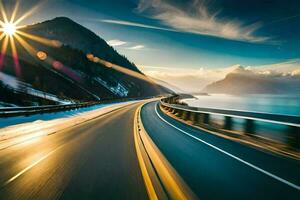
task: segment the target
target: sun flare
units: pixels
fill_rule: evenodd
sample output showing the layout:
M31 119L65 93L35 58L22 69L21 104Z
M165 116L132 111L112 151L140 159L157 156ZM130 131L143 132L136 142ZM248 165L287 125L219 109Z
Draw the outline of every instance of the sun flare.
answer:
M3 31L6 35L10 36L14 35L17 29L15 25L12 23L5 23L3 26Z
M0 72L4 67L4 59L7 53L7 50L10 49L11 51L10 56L12 57L14 64L15 74L19 77L21 74L21 68L19 60L19 55L17 47L17 43L21 45L31 56L37 57L42 60L47 60L47 54L41 52L37 55L39 51L26 41L25 39L32 40L46 45L53 46L57 47L60 43L54 41L49 39L40 37L35 35L23 32L21 29L20 23L29 16L35 11L36 11L39 6L39 4L34 7L26 12L22 15L18 17L17 13L19 6L19 0L15 5L15 7L12 12L7 13L1 0L0 1Z

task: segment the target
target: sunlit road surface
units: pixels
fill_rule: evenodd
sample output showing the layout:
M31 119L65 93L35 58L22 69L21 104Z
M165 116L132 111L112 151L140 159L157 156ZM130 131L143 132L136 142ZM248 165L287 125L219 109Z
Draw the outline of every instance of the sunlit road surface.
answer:
M148 197L138 163L134 145L133 134L133 117L138 105L135 104L124 107L100 117L79 125L36 140L32 140L4 149L0 151L0 199L10 200L21 199L19 200L34 199L48 200L61 199L147 199Z
M91 113L87 116L83 115L74 121L84 118L89 119L70 127L64 127L62 131L57 131L52 134L38 134L42 137L33 137L5 147L0 150L0 199L13 200L39 199L43 200L52 199L136 199L140 200L149 199L146 186L139 162L134 137L134 117L137 109L143 102L120 106L116 109L101 114ZM156 108L156 101L142 106L141 115L142 123L150 137L191 191L201 199L300 199L300 162L260 151L250 147L210 134L195 129L176 121L165 115ZM52 123L59 123L60 119ZM60 126L65 124L69 121L65 121Z
M272 200L277 199L300 199L300 162L295 160L285 158L249 147L188 126L173 119L163 113L156 107L157 103L146 104L142 110L141 117L145 128L153 141L171 164L189 186L194 193L201 199L268 199Z

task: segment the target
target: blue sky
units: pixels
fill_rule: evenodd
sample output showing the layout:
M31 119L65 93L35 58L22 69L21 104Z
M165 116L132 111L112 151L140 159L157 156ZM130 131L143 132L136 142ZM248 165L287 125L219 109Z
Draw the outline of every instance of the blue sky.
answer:
M40 5L37 11L28 17L23 23L33 23L53 18L57 16L66 16L87 27L104 39L122 54L126 55L129 59L145 70L161 69L165 71L215 69L225 68L238 64L245 66L258 66L286 62L300 58L300 1L296 0L220 0L216 1L204 0L53 0L49 1L27 0L21 2L22 13L36 5ZM13 7L15 1L6 1L6 7Z
M299 57L300 53L300 2L295 0L288 1L270 0L220 0L216 1L192 0L93 0L86 1L77 0L52 0L43 4L38 11L27 19L27 24L63 15L71 18L94 31L107 41L111 41L115 48L134 62L139 65L180 68L197 68L201 67L214 68L220 68L238 64L247 66L260 65L281 62ZM30 0L21 2L21 6L25 9L29 8L38 1Z

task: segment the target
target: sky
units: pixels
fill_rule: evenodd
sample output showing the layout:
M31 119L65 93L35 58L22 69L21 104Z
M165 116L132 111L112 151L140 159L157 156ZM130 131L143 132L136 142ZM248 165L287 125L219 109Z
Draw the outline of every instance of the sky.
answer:
M32 0L22 0L20 4L21 12L31 9L35 6L40 6L22 23L27 24L39 22L59 16L66 16L90 29L104 39L120 53L127 57L146 73L161 79L166 79L170 76L181 74L186 80L190 74L201 71L202 75L207 71L211 72L229 68L238 64L246 67L251 66L271 66L296 61L299 65L300 49L300 1L296 0L285 1L281 0L200 0L50 0L46 1ZM14 7L15 1L4 1L7 8Z

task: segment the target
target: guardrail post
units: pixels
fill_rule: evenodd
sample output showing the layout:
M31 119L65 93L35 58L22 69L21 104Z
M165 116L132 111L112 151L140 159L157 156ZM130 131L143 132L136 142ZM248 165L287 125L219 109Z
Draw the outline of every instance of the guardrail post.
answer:
M197 117L197 123L200 125L204 124L204 114L202 113L198 113L196 119Z
M201 114L199 113L194 113L194 116L193 123L199 125L201 124Z
M293 126L289 126L288 129L288 143L291 147L300 149L300 128L298 127Z
M231 130L233 125L232 121L232 117L226 116L225 115L225 120L224 129Z
M177 115L178 117L182 117L183 113L183 111L179 109L177 112L178 114Z
M245 133L248 134L254 134L255 132L255 126L254 121L250 119L246 119L245 128Z
M196 117L197 119L197 114L195 112L191 112L190 115L190 119L194 125L195 123L196 125L197 120Z
M171 108L166 106L165 105L165 110L168 112L170 112Z
M207 113L206 112L203 116L203 123L205 124L209 124L210 119L210 115Z
M176 110L175 107L171 113L172 114L176 114Z
M173 114L179 116L179 114L180 110L176 109L175 108Z
M189 120L190 118L190 112L188 111L183 111L183 120Z

